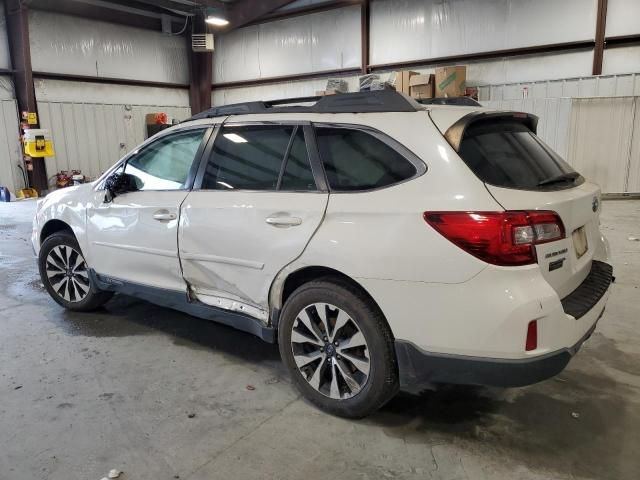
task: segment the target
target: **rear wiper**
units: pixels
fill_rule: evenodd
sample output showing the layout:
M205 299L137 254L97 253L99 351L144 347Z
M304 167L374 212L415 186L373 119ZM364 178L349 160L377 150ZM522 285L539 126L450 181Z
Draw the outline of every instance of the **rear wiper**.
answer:
M565 182L569 181L573 181L580 177L580 174L576 172L570 172L566 173L551 177L542 181L537 184L538 186L542 186L557 183Z

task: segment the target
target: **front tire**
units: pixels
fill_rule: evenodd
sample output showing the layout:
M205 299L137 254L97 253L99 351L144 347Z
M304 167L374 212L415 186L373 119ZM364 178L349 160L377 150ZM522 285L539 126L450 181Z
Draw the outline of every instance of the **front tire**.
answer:
M362 418L376 411L394 396L398 389L398 372L391 331L378 307L358 289L351 284L337 277L329 277L305 284L292 293L283 308L278 327L278 335L280 354L296 386L305 397L321 409L334 415L350 418Z
M42 282L50 296L60 305L70 310L83 312L95 310L104 304L113 296L112 292L101 291L93 285L89 270L79 245L74 235L69 232L58 232L46 238L41 247L39 254L39 270Z

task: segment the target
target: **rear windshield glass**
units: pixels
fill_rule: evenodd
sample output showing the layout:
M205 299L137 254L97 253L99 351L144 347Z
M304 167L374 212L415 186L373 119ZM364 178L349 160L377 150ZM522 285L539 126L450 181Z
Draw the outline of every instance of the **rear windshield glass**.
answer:
M549 190L571 188L585 180L525 126L517 122L492 120L491 122L479 122L470 126L465 132L460 148L459 155L478 177L486 183L502 187L533 190Z

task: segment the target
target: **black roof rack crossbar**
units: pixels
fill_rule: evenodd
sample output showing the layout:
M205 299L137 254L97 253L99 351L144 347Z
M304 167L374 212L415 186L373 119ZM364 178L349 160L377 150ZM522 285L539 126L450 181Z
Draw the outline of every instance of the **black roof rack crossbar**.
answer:
M280 113L359 113L382 112L413 112L423 110L425 108L411 98L394 90L379 90L374 91L338 94L323 96L302 97L268 101L257 101L226 105L212 108L193 116L188 120L211 118L221 116L251 114ZM293 105L294 104L312 103L312 105Z
M461 106L475 106L479 107L483 106L478 102L470 97L460 96L462 97L438 97L418 100L419 103L426 105L438 105Z

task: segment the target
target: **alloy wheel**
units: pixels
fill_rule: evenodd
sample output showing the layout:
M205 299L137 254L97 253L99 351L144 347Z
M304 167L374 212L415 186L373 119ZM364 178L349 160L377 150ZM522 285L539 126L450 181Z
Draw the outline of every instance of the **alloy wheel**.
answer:
M356 321L343 310L333 305L325 303L314 303L302 309L298 314L294 322L291 338L291 346L295 362L300 373L315 390L328 397L338 400L350 398L358 394L365 385L369 377L370 367L369 349L364 336Z
M86 298L90 291L89 274L85 260L81 253L72 247L65 245L58 245L51 249L46 258L46 272L47 278L53 290L63 299L68 302L79 302Z

